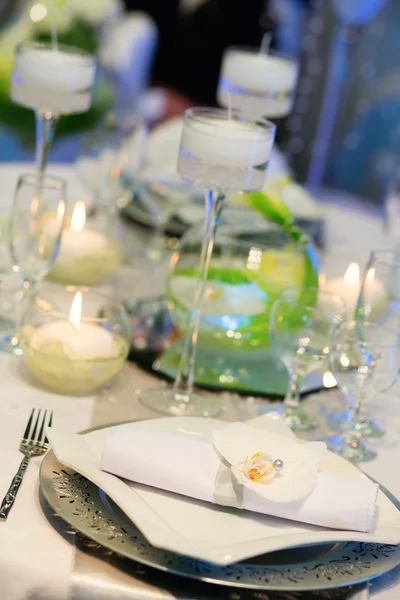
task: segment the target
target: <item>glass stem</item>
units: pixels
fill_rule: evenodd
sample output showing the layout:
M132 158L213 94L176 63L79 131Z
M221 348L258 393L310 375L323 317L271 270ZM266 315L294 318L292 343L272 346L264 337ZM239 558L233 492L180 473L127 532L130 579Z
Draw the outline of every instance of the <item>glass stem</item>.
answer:
M286 395L284 401L284 408L298 408L300 405L300 388L303 376L294 371L289 371L289 382Z
M195 363L198 335L200 326L201 310L206 288L209 267L213 250L215 236L224 202L225 197L221 192L210 190L205 190L205 207L206 213L205 228L201 252L199 274L194 297L194 306L184 343L178 371L173 387L176 401L181 402L188 402L193 390L195 371Z
M360 408L361 404L357 398L354 394L349 394L347 400L348 398L348 404L347 417L344 423L343 428L341 434L343 440L347 443L353 436L355 430L355 426L357 419L357 415Z
M55 130L58 119L58 116L53 115L50 111L44 111L38 110L36 113L36 165L40 180L46 169L48 154L54 138Z
M25 278L23 278L21 282L21 286L19 291L18 306L15 323L16 329L12 344L14 348L13 351L14 353L19 354L19 337L25 310L27 297L33 286L34 282Z

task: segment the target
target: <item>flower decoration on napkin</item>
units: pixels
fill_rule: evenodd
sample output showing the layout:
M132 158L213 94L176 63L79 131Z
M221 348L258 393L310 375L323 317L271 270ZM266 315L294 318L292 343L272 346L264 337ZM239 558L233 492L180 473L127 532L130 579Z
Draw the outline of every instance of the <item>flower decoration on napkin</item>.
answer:
M272 462L270 456L265 453L257 452L250 459L247 456L245 462L237 466L237 467L248 479L252 481L265 483L270 478L274 477L275 473L283 470L284 464L282 460L278 459Z
M215 432L213 436L215 448L230 466L233 475L238 483L269 500L276 502L289 502L299 500L306 497L313 489L317 480L318 464L326 450L326 445L322 442L305 442L291 435L282 435L278 433L266 432L246 424L237 422L229 425L223 429Z

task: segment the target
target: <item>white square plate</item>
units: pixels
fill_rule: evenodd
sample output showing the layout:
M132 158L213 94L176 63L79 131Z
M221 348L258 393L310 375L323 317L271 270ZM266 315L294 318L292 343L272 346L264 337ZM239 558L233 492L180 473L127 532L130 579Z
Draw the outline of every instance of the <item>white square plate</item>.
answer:
M60 428L49 430L50 441L54 440L53 448L59 461L81 473L107 493L133 522L153 546L219 565L226 565L265 553L298 546L345 541L353 541L392 544L400 544L400 512L380 490L378 498L378 516L374 531L368 533L334 530L248 512L225 508L193 500L185 497L124 481L99 469L99 459L104 440L118 427L130 427L134 436L135 429L184 436L208 442L212 441L212 431L227 425L225 421L181 417L155 419L99 430L80 436L66 433ZM356 467L328 451L320 466L325 471L365 477Z

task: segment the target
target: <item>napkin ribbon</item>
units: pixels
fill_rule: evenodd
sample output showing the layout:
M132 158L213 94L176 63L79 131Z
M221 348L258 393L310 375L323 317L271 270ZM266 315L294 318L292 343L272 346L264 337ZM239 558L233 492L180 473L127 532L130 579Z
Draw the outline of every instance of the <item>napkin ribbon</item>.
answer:
M219 468L214 482L213 501L214 503L219 505L242 509L243 507L243 486L238 483L231 470L231 466L226 460L221 457L221 464Z

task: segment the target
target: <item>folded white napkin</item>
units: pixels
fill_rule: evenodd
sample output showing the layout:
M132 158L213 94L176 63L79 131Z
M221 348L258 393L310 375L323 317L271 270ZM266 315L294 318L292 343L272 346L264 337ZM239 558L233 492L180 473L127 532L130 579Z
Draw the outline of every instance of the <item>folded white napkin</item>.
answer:
M270 433L238 424L229 425L224 439L217 436L214 444L171 434L145 431L127 427L117 430L106 439L102 449L100 464L101 469L125 479L207 502L212 502L297 521L337 529L369 532L373 529L375 518L378 486L368 479L318 470L317 464L324 449L320 443L304 444L280 423L276 434L276 426L271 418ZM247 444L250 457L263 443L267 439L267 450L274 459L284 459L285 469L274 478L258 488L254 482L242 485L234 474L237 458L243 455Z

